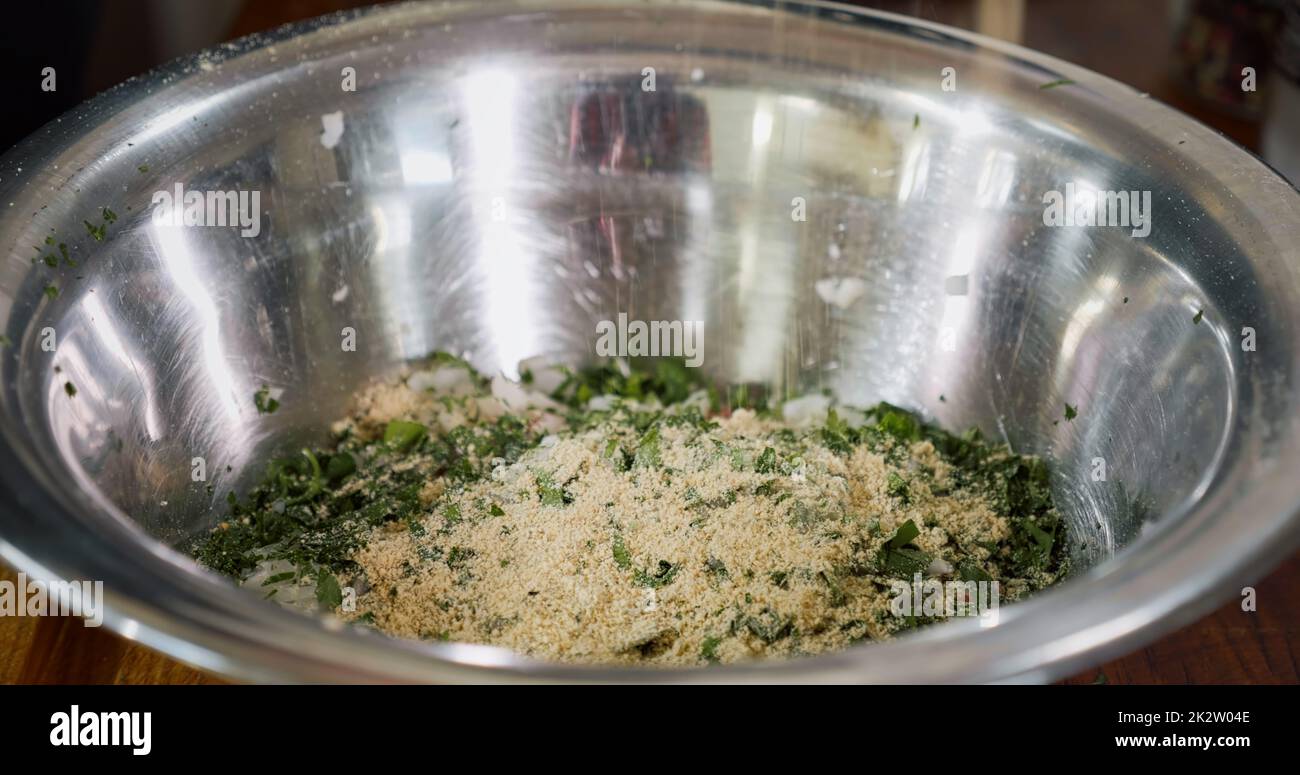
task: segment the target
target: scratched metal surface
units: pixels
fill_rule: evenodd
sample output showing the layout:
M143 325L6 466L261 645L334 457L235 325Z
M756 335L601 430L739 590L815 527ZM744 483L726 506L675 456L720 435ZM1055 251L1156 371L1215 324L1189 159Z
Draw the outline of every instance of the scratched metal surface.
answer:
M154 644L197 664L245 676L353 679L482 677L457 660L505 665L512 678L561 675L476 648L363 642L242 597L168 551L221 519L226 494L258 478L265 458L319 438L358 387L440 348L465 354L481 370L513 374L519 359L539 355L574 363L593 358L596 321L618 317L705 321L704 369L719 383L753 383L780 397L827 389L850 405L888 400L918 409L951 429L971 426L1049 460L1081 574L1065 588L1008 612L1006 626L981 634L956 624L925 633L905 653L886 646L732 676L949 680L1049 676L1185 621L1293 545L1300 484L1284 471L1294 462L1296 301L1300 291L1300 196L1263 166L1206 128L1105 78L1032 53L930 25L825 7L584 3L409 5L311 23L209 52L123 86L64 117L0 161L0 316L12 345L2 352L4 469L15 504L0 517L0 550L16 565L117 581L115 627L148 633ZM1153 193L1152 233L1142 240L1122 228L1046 228L1042 195L1072 182ZM153 222L150 197L181 182L187 190L259 190L262 233L249 239L230 227L179 228ZM816 284L847 277L863 281L851 303L827 304ZM47 236L67 244L76 266L32 263ZM251 398L263 383L283 391L279 412L260 416ZM107 206L118 215L101 243L87 233ZM343 116L338 143L322 138L325 114ZM191 480L191 458L204 457L212 486ZM957 69L957 91L939 89L944 66ZM1240 349L1243 325L1256 330L1257 352ZM357 91L342 90L342 67L356 67ZM339 348L342 328L356 329L356 352ZM1093 459L1106 460L1107 481L1091 479ZM47 326L57 334L56 352L42 350ZM1044 91L1040 85L1065 76L1078 83ZM646 66L655 68L655 91L642 89ZM791 218L800 197L807 220Z

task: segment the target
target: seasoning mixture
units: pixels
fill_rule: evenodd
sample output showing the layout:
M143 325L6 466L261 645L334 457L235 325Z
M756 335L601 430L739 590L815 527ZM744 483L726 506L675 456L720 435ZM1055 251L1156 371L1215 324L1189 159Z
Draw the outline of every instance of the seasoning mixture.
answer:
M661 360L653 373L635 372L619 361L576 373L556 368L524 368L522 383L483 378L460 359L440 354L430 369L362 392L353 416L335 425L335 447L272 463L264 480L194 549L198 560L287 605L320 609L395 636L494 644L537 658L574 662L690 665L819 653L890 635L953 614L901 615L891 609L892 582L924 578L998 583L1002 600L1014 600L1057 580L1064 573L1062 523L1051 502L1044 463L984 442L976 431L953 436L888 403L864 411L834 406L825 395L796 399L773 411L733 393L724 413L717 394L695 387L685 367Z

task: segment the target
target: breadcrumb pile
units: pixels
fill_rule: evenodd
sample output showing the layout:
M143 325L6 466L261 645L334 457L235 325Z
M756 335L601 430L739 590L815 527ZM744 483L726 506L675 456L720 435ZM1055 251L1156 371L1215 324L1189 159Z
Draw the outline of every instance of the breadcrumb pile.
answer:
M333 446L270 461L265 478L241 499L229 496L230 512L193 549L198 560L282 605L325 613L399 637L488 644L547 661L649 665L702 665L818 654L968 613L976 589L996 585L995 603L1014 600L1054 582L1066 572L1063 523L1052 504L1046 465L983 441L976 430L953 436L888 403L856 411L819 394L788 401L774 411L742 401L727 411L683 369L660 365L652 375L609 364L582 372L522 369L523 380L485 379L459 358L441 353L433 367L361 391L351 416L335 424ZM900 587L919 591L922 580L945 587L940 604L899 608Z
M378 526L354 558L360 569L347 581L361 589L355 613L387 633L407 637L493 644L538 658L574 662L687 665L828 652L864 639L884 639L909 623L889 611L890 587L871 565L882 545L909 519L921 530L911 543L935 558L926 572L948 576L968 554L982 562L1008 534L1008 522L973 491L947 492L950 470L929 441L872 451L863 445L844 457L815 442L817 437L743 409L709 421L667 412L650 433L635 427L639 407L622 404L587 429L554 432L511 465L499 465L483 480L448 489L435 479L421 494L426 506L416 519ZM466 419L462 404L402 385L381 385L362 398L355 426L373 433L395 419L418 417L444 431ZM907 482L907 498L889 492L891 473ZM1014 597L1028 582L1012 579L1002 595Z

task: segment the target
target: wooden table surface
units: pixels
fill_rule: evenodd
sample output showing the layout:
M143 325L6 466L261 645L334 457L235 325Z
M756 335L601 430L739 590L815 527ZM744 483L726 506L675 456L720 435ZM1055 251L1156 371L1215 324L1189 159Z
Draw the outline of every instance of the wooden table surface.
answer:
M1238 602L1229 603L1203 619L1129 655L1068 679L1066 683L1300 683L1300 554L1296 554L1257 585L1257 611L1243 613ZM1022 43L1122 80L1205 121L1249 148L1256 147L1256 125L1210 113L1171 86L1167 77L1169 52L1151 44L1150 35L1163 33L1169 13L1168 0L1140 4L1119 0L1094 0L1087 13L1081 13L1075 0L1036 0L1025 7ZM89 629L72 619L0 617L0 683L220 683L220 679L189 668L101 629ZM230 34L234 37L315 15L365 4L365 0L285 0L276 3L247 3ZM960 26L972 26L973 6L968 2L941 0L885 0L864 3ZM0 579L14 579L12 572L0 565Z

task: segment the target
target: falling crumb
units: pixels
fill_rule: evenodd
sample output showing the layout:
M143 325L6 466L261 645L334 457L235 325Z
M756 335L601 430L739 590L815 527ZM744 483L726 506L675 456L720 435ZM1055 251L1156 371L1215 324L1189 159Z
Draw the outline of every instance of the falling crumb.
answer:
M328 149L332 149L337 146L344 132L344 115L342 111L335 112L321 115L323 130L320 137L321 144Z
M841 309L846 309L865 294L867 286L863 280L853 277L828 277L815 281L814 288L819 297L826 303Z

